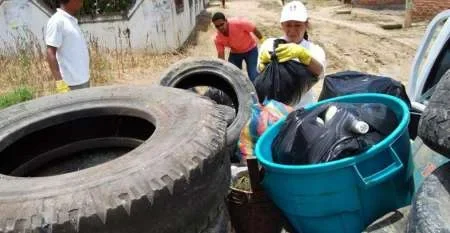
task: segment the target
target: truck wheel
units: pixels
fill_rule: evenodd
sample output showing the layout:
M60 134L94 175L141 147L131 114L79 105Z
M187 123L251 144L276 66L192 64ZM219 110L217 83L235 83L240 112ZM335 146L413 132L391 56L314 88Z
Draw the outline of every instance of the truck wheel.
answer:
M423 139L424 143L437 152L442 154L445 156L450 158L450 87L450 69L443 76L437 86L420 120L419 124L418 135Z
M427 233L450 232L450 162L441 166L432 173L426 178L414 197L409 220L407 233Z
M407 223L408 221L408 217L410 210L410 206L408 206L391 212L385 215L376 221L364 230L363 233L401 233L405 232Z
M34 232L137 233L148 232L161 233L186 232L191 233L208 232L222 215L222 211L230 180L229 160L223 155L225 146L226 126L223 115L210 100L176 89L160 87L101 87L70 92L66 94L45 97L11 107L0 111L0 232Z
M254 101L257 101L256 92L253 85L249 79L245 76L243 72L230 63L218 59L210 58L188 58L172 65L161 77L160 82L161 86L166 86L178 88L187 89L198 86L207 86L216 88L222 91L231 98L233 104L236 108L236 116L231 124L227 127L227 145L229 152L233 154L242 129L247 122L251 115L251 107Z
M224 118L228 126L232 124L234 120L236 115L235 113L235 109L229 106L225 105L218 104L217 107L220 110L224 113Z

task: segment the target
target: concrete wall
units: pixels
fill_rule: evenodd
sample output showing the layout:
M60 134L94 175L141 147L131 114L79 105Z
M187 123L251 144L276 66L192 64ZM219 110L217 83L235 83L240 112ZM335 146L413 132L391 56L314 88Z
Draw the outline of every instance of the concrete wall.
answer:
M28 1L30 0L0 0L0 46L17 41L15 38L21 37L28 38L31 36L35 36L35 40L42 42L44 38L45 23L49 18L52 12L47 9L41 7L33 2Z
M179 8L177 13L174 0L138 0L136 4L129 12L126 16L111 16L92 19L86 18L80 19L80 25L88 40L98 42L100 46L105 46L112 49L129 46L134 49L147 49L154 52L163 52L180 47L188 37L195 26L196 21L196 17L204 8L209 0L181 0L184 5L183 11ZM38 0L0 0L0 39L4 40L8 42L12 42L12 35L23 34L24 30L32 32L41 41L43 41L46 23L53 12L42 6Z
M412 16L414 21L417 21L429 19L433 18L434 16L444 10L449 9L450 9L450 0L413 0L413 11Z

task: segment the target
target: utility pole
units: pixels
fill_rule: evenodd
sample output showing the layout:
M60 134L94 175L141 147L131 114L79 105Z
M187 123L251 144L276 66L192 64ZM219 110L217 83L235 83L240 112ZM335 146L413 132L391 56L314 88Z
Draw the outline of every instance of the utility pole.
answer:
M404 28L406 28L411 27L412 19L412 18L413 0L406 0L405 3L405 9L404 24Z

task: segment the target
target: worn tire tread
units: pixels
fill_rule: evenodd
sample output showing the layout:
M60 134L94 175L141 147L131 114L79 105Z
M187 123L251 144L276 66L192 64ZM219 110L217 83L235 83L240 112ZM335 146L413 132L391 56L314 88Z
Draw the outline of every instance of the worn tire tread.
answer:
M181 117L190 118L191 126L177 125L187 132L180 134L189 138L175 138L169 139L177 144L166 150L160 149L160 153L166 153L164 157L142 166L139 170L131 170L112 175L104 182L91 186L82 184L71 193L54 191L55 196L46 197L44 192L40 194L40 190L34 191L33 195L27 197L27 188L23 187L23 196L15 200L7 192L8 183L14 182L19 183L28 179L9 177L0 180L0 233L38 231L43 232L88 232L94 228L97 232L115 232L117 225L114 219L123 219L129 222L138 221L129 216L137 214L141 217L148 213L158 216L159 208L170 200L174 202L188 190L194 190L193 186L203 182L212 184L216 181L217 187L213 188L214 194L204 194L210 203L199 202L199 207L210 206L200 214L198 219L191 216L189 220L172 223L179 226L153 226L154 229L144 228L153 232L169 232L175 229L183 229L183 232L195 232L211 219L201 217L217 212L217 205L221 205L228 186L229 176L228 161L222 156L225 144L226 125L223 114L212 102L174 89L158 87L131 89L116 87L107 87L73 92L66 96L46 97L24 104L10 108L0 112L0 116L15 115L19 117L18 122L39 109L35 106L54 101L60 104L70 103L75 99L82 101L91 99L97 95L104 98L114 92L117 99L130 97L130 101L143 101L141 93L150 93L146 100L159 108L169 108L172 114L178 114L174 119ZM188 116L178 109L189 102L194 102L195 108L201 112L196 116ZM129 228L120 225L129 232L142 232L143 227L138 226ZM0 121L0 140L2 135L8 127L8 123ZM49 182L60 176L37 178ZM162 103L165 99L160 96L172 99L173 103ZM22 112L16 108L26 108L28 112ZM195 209L189 215L197 214ZM186 213L190 210L181 210ZM161 133L161 136L169 133ZM208 189L202 188L203 192ZM142 203L147 203L145 207Z
M443 76L437 86L419 122L418 134L427 146L439 153L443 154L445 156L450 157L450 86L450 69Z
M407 233L443 233L450 232L450 192L449 194L450 186L450 162L439 167L425 179L422 185L417 192L412 202L412 206L408 221Z

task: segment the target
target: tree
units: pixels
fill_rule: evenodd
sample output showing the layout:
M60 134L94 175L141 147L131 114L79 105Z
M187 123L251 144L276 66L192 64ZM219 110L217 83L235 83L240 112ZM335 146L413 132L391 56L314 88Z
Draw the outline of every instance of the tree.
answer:
M88 15L94 17L96 16L116 14L126 14L131 7L135 4L136 0L84 0L84 5L79 14L83 16ZM56 9L59 5L59 0L43 0L44 3L52 9Z

